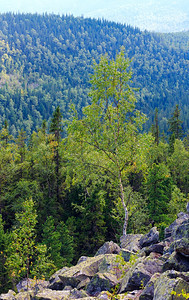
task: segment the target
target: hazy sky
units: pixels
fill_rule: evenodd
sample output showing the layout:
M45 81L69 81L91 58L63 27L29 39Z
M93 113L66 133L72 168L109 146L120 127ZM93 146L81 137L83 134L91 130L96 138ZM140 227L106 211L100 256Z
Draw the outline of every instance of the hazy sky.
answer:
M86 4L91 2L89 1L91 0L86 1L86 0L37 0L0 0L0 12L14 11L15 12L30 12L34 13L36 12L41 13L45 12L56 13L64 14L75 13L79 15L83 13L83 8L86 12L87 10L87 6L92 6ZM96 3L99 2L100 3L107 2L105 3L109 2L104 0L103 1L99 1L97 0Z

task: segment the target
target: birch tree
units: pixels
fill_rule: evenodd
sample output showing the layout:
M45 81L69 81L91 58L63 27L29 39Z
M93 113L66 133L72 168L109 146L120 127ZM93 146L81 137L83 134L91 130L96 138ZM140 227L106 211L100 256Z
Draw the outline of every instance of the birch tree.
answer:
M125 57L124 48L117 55L115 59L110 60L107 55L101 57L100 62L94 64L94 73L91 79L92 88L90 94L92 104L84 108L82 119L78 119L76 114L68 128L68 140L69 160L75 161L75 173L77 177L80 173L91 172L98 174L102 173L109 177L113 185L118 191L124 211L123 235L126 235L128 222L128 209L129 195L126 200L124 190L128 184L128 177L130 173L139 169L145 168L144 163L145 154L150 144L148 135L138 133L145 121L145 116L135 109L136 99L134 91L130 86L130 81L132 73L129 69L130 61Z

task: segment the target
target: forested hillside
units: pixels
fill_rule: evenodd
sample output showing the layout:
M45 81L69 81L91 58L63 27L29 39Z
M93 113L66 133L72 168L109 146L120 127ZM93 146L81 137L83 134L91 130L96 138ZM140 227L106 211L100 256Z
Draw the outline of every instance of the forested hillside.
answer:
M138 102L137 107L148 115L149 121L145 124L145 129L149 129L153 120L155 107L159 108L159 124L161 131L167 132L168 126L167 122L177 103L181 109L180 116L183 122L183 127L185 134L189 127L189 111L188 106L189 96L189 80L188 63L189 59L188 48L189 32L177 34L165 35L146 32L141 32L139 29L111 22L91 19L77 18L71 16L19 14L0 14L0 125L1 129L6 119L8 121L10 133L16 136L21 128L29 134L37 128L41 127L42 122L45 118L48 124L54 110L59 105L64 119L69 119L69 103L74 103L79 114L83 114L81 109L89 103L88 92L90 87L89 80L94 59L98 62L101 55L107 53L110 58L115 57L116 52L120 50L121 45L125 47L128 58L132 60L131 66L133 71L133 86L139 89L137 98Z
M92 52L97 60L99 53L104 51L101 44L98 51L80 50L78 56L73 56L77 51L77 45L67 43L71 53L68 59L64 53L63 46L55 38L42 46L28 34L27 40L36 44L36 48L27 43L16 45L2 41L2 46L8 50L3 56L1 91L2 111L6 112L11 126L5 121L0 133L0 290L2 291L14 286L23 278L46 278L57 269L71 265L82 255L91 255L107 240L119 241L121 234L145 232L154 225L158 227L162 239L164 232L164 228L174 220L178 212L185 210L188 199L189 161L189 135L183 138L181 114L178 104L174 106L168 122L170 135L168 139L160 135L158 110L156 108L151 132L142 131L146 121L146 116L136 108L137 101L131 80L130 63L124 48L111 60L105 55L101 56L100 61L91 68L87 63L87 54L92 62ZM47 50L47 45L55 49L62 49L62 55L52 56L52 52ZM87 81L89 76L88 71L92 72L89 98L84 97L88 89ZM11 134L10 129L20 129L15 139ZM23 124L29 133L38 124L38 129L29 134L23 130ZM76 105L67 113L70 102ZM90 101L90 105L85 106L81 115L82 106ZM155 107L154 102L143 108ZM49 118L49 126L42 118ZM116 52L116 45L113 46L112 53ZM24 50L27 56L20 55ZM87 38L85 29L82 34ZM69 116L66 125L64 119ZM56 64L56 57L60 57ZM23 24L27 27L27 21Z

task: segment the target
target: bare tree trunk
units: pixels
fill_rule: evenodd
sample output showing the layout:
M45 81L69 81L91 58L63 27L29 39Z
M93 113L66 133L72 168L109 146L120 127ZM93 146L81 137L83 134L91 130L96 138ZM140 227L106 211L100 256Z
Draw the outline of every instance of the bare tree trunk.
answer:
M123 231L123 235L126 236L127 227L128 223L128 210L126 206L124 196L124 192L121 178L121 174L119 172L119 182L120 190L121 200L124 210L125 217L124 218Z

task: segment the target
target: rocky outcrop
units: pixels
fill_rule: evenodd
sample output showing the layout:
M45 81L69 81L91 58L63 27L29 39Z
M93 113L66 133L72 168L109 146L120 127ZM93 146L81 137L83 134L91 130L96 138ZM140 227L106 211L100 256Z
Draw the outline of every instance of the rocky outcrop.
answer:
M111 291L111 289L115 287L118 283L118 279L117 278L114 274L108 273L100 273L100 272L96 274L95 275L91 280L87 286L86 289L87 293L91 296L97 296L103 291Z
M120 289L121 293L134 290L139 290L145 287L146 285L154 274L157 273L161 272L163 264L164 263L160 260L156 258L146 257L148 258L139 258L134 265L130 269L123 278L121 282Z
M189 282L188 277L189 275L180 273L175 271L168 271L164 273L163 273L155 283L154 295L153 300L168 300L177 299L181 299L183 298L178 296L178 295L182 293L182 291L189 292ZM173 293L177 295L177 297L173 297Z
M64 268L54 275L50 278L48 288L53 290L62 289L66 286L70 286L73 288L77 288L77 287L82 285L82 282L86 282L88 280L90 281L94 276L96 273L100 272L102 273L111 271L115 264L116 256L115 254L105 254L103 255L99 255L91 258L87 258L87 259L83 261L78 263L77 265L70 268Z
M148 233L142 237L141 238L139 241L140 248L146 247L154 244L158 243L159 239L159 232L158 232L156 227L154 227L148 232L150 233Z
M106 242L97 252L95 255L96 256L104 254L119 254L121 250L121 249L117 244L112 241L108 242Z
M128 251L134 252L134 253L138 252L141 248L139 244L140 239L144 236L141 234L129 234L127 235L125 237L125 235L120 238L120 242L121 246L122 249L126 249Z
M84 300L100 299L104 300L115 299L132 300L159 300L186 299L181 293L189 293L189 213L180 213L177 218L169 227L165 229L165 240L159 243L159 233L155 227L150 230L146 235L137 235L131 234L121 237L121 247L111 241L106 243L99 249L94 257L90 257L82 256L76 265L69 268L65 267L58 271L50 278L48 282L42 281L37 283L32 280L28 282L24 280L17 285L18 294L10 290L7 294L1 294L0 300L14 300L18 299L45 300L83 299Z

